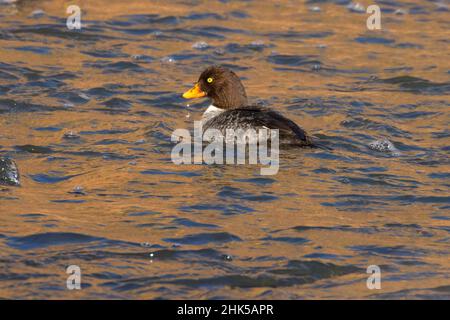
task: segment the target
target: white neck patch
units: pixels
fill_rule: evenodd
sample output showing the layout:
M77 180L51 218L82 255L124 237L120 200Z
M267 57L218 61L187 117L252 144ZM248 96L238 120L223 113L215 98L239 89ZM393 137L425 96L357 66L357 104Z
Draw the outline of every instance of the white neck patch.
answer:
M203 121L208 120L216 116L225 111L226 110L213 106L215 105L210 105L203 114L202 119Z

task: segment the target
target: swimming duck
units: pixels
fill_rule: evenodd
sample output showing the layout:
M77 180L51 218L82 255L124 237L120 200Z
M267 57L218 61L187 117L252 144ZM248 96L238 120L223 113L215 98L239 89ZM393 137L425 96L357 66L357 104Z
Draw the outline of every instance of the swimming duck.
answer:
M222 66L211 66L202 72L197 82L194 87L183 94L183 98L189 99L207 97L212 98L212 103L203 114L202 121L203 131L210 129L218 129L225 135L225 129L247 129L252 128L256 130L263 128L266 129L279 129L279 141L280 145L289 145L303 147L314 147L312 140L306 132L294 122L276 111L263 107L255 105L249 105L245 89L238 76L232 71Z

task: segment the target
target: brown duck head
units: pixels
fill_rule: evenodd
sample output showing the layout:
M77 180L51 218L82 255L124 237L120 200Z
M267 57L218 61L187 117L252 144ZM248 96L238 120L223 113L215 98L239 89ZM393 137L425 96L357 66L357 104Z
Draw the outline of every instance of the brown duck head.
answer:
M247 106L247 97L244 86L242 84L239 78L233 71L221 66L212 66L204 70L193 88L183 94L184 98L189 99L205 97L208 97L212 99L212 103L215 107L223 109L234 109Z

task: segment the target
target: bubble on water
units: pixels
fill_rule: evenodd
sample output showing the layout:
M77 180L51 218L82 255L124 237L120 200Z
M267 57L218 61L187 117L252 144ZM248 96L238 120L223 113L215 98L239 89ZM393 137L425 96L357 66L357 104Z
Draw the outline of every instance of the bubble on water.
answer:
M233 259L234 258L230 255L226 255L226 254L222 256L223 259L227 261L232 261Z
M139 61L142 62L151 62L153 60L152 57L147 56L145 55L139 54L135 54L131 56L133 60Z
M70 132L66 132L63 136L64 139L75 140L75 139L79 139L80 137L79 135L72 131L68 131Z
M135 141L135 144L140 145L138 144L143 144L147 141L144 139L139 139Z
M45 11L44 11L41 9L36 9L38 10L34 10L31 14L30 16L33 18L39 18L45 15Z
M408 12L404 9L396 9L394 12L395 15L406 15L407 13Z
M391 142L387 139L380 139L369 143L369 148L372 150L384 153L389 153L393 155L398 156L400 155L400 151L394 146L392 142Z
M162 58L161 57L161 62L164 63L175 63L175 59L169 56L167 56Z
M347 7L350 11L360 13L365 13L366 11L365 7L361 4L357 2L352 2L348 4Z
M85 189L81 186L75 186L73 190L70 192L68 193L80 195L84 195L87 193L83 190Z
M83 93L79 93L78 96L82 98L82 99L89 100L91 99L87 94Z
M250 43L250 47L259 48L259 47L263 47L265 46L265 42L262 40L256 40L254 41L253 41Z
M321 10L321 8L317 6L312 6L308 8L310 11L315 12L320 12Z
M442 2L435 2L436 7L437 5L437 10L440 11L449 11L449 9L448 5Z
M192 46L192 48L200 50L203 50L209 48L209 47L208 43L207 43L203 41L201 41L194 43Z
M216 55L220 55L220 56L225 54L225 50L221 48L217 48L219 49L214 50L214 52Z
M65 109L69 109L74 108L75 105L73 103L67 102L68 103L64 103L63 106Z

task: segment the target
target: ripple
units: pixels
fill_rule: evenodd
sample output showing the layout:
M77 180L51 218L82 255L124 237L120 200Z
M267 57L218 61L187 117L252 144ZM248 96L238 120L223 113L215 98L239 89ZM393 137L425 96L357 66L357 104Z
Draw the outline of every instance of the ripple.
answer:
M167 238L163 239L163 241L175 243L185 245L202 245L216 242L221 243L225 243L235 241L242 241L239 237L233 235L226 232L222 232L218 233L204 233L189 235L179 238Z
M83 234L75 233L71 233L58 232L54 233L44 233L34 234L26 236L20 237L10 237L7 241L7 245L13 248L21 250L28 250L35 249L44 248L52 246L57 246L69 244L82 244L91 242L105 240L102 238L98 238Z

